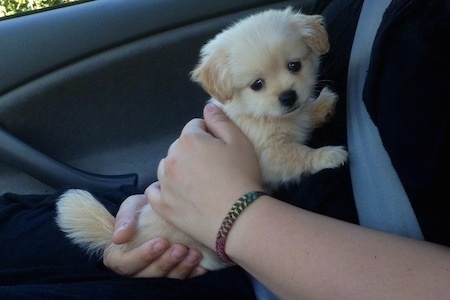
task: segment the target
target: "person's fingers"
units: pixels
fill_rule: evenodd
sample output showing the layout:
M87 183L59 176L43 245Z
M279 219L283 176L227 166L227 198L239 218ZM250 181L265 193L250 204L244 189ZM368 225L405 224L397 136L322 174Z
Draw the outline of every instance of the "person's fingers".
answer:
M198 118L197 118L190 120L183 128L181 134L182 135L186 133L190 133L194 132L198 133L199 132L204 132L206 131L206 127L205 120Z
M155 238L134 249L125 252L121 249L117 249L106 253L103 259L104 265L120 275L125 276L139 278L161 278L163 277L177 279L186 279L205 274L208 271L199 265L202 258L201 253L197 250L189 248L181 244L170 245L167 239L163 238Z
M171 142L173 143L169 146L167 154L169 155L173 150L177 144L179 140L178 138L173 142Z
M165 251L171 246L166 238L155 238L143 244L138 247L128 251L118 250L110 251L106 253L103 259L104 265L111 269L117 273L126 276L136 276L142 272L146 268L155 261L160 258Z
M152 207L153 208L154 208L152 204L154 202L158 202L159 204L161 195L160 185L159 181L158 181L151 184L145 189L144 193L148 202L149 202Z
M187 254L173 269L172 267L171 271L165 276L169 278L180 279L185 279L201 275L206 273L206 269L202 268L199 264L202 259L202 254L197 250L193 249L189 249Z
M207 273L208 271L204 268L200 266L197 266L191 273L188 278L191 278L203 275Z
M181 244L174 244L166 251L159 257L146 267L135 274L134 277L146 277L144 278L153 277L159 278L163 277L167 277L171 272L189 253L189 248ZM171 278L176 278L175 273L173 273Z
M137 225L137 220L140 214L140 210L144 205L148 204L147 200L144 195L140 194L141 195L133 195L129 197L123 201L117 214L114 229L114 233L112 239L113 243L120 244L128 242L134 235L136 231Z
M242 136L242 134L240 130L227 116L219 107L212 103L208 103L204 109L204 118L207 129L207 131L217 138L222 140L226 143L230 143L236 141L236 137ZM241 133L237 135L236 132Z
M165 171L165 158L161 159L158 165L157 170L157 177L158 179L162 178L163 175ZM160 187L158 182L158 184L159 185L155 186L159 188Z

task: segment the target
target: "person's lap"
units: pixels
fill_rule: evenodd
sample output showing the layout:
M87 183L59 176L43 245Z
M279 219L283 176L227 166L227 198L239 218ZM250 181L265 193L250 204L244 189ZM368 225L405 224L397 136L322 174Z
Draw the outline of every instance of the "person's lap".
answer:
M89 299L109 297L115 299L126 298L165 299L189 297L200 299L253 299L254 295L251 284L245 273L238 267L229 268L184 281L172 279L140 279L128 278L117 275L103 265L99 257L90 257L70 242L58 228L55 222L55 202L60 193L49 195L33 195L27 196L8 194L0 196L0 298L5 299L15 298L19 299L36 298L78 298ZM125 187L119 190L102 195L101 200L114 215L124 198L139 191L131 187Z

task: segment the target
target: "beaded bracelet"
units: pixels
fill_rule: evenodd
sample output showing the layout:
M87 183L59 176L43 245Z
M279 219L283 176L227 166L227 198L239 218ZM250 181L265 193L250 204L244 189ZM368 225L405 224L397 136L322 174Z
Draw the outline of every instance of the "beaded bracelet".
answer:
M219 230L217 234L216 241L216 252L220 260L224 263L230 267L236 264L229 258L225 252L225 244L230 230L233 224L237 218L245 208L261 196L264 195L268 195L264 192L260 191L253 191L247 193L237 200L233 205L224 219Z

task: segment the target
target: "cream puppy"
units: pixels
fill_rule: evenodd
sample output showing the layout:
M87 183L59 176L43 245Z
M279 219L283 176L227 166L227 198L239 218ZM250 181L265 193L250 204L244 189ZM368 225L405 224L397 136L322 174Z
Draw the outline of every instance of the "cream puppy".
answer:
M326 53L329 48L328 38L321 15L305 15L288 8L282 11L271 10L251 16L219 34L201 49L201 61L192 74L192 79L200 84L213 97L210 101L216 103L236 123L252 142L258 155L264 182L269 191L284 183L294 180L300 180L303 175L315 173L325 168L334 168L343 165L347 158L347 151L339 146L328 146L317 149L313 149L303 144L308 138L312 130L322 124L333 112L338 97L327 88L323 89L317 99L311 99L311 94L315 84L320 55Z
M347 158L347 152L340 146L330 146L314 149L303 145L313 129L325 122L334 109L338 97L327 89L322 90L317 100L311 99L311 94L316 81L316 74L320 55L328 51L329 46L326 32L320 16L307 16L288 8L284 10L269 10L249 17L233 25L219 34L202 48L200 61L192 73L192 79L201 84L208 93L213 97L212 101L221 107L226 114L237 124L253 143L259 158L264 182L268 191L284 183L295 180L300 180L303 175L315 173L325 168L334 168L344 164ZM200 250L203 255L202 266L211 271L225 267L213 251L187 236L157 215L148 204L144 207L139 215L137 235L127 244L117 245L111 242L115 219L89 192L81 190L70 190L61 196L57 203L57 223L70 239L91 254L105 254L113 250L125 251L132 249L157 236L166 237L172 243L181 243Z

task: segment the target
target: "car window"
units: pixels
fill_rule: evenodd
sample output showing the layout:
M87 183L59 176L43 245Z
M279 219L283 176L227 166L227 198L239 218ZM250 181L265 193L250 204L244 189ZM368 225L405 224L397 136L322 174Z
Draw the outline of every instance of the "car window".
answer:
M5 17L22 15L27 13L39 11L40 10L53 8L75 3L76 2L82 2L82 0L0 0L0 19Z

